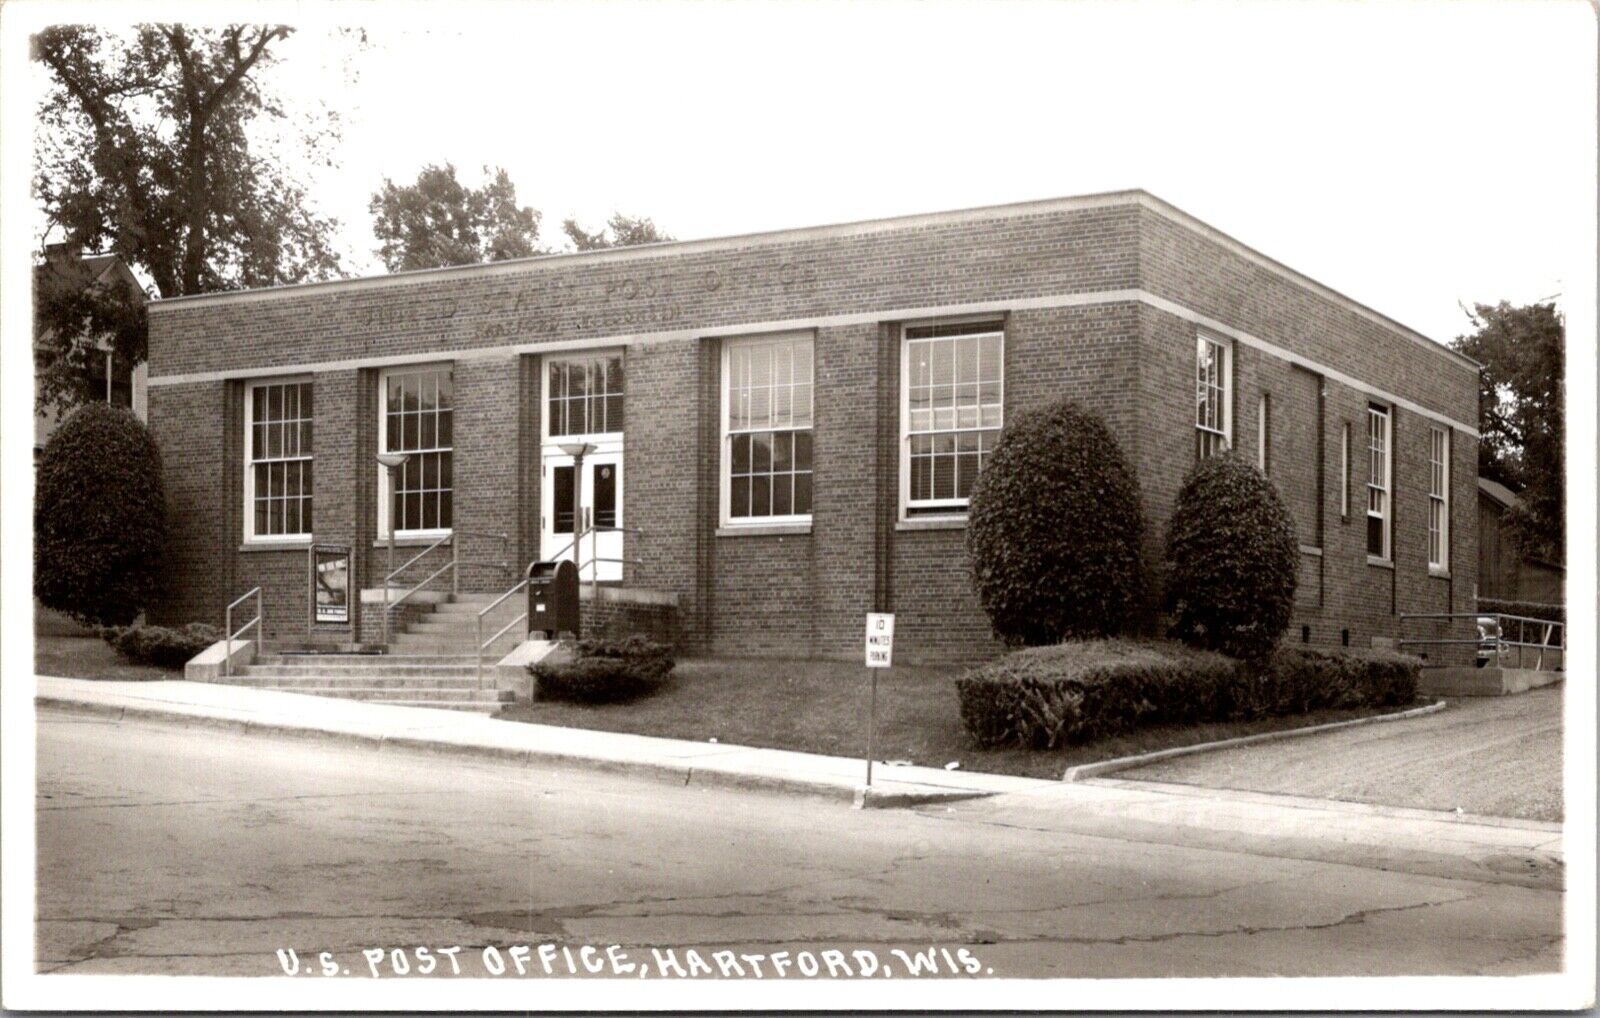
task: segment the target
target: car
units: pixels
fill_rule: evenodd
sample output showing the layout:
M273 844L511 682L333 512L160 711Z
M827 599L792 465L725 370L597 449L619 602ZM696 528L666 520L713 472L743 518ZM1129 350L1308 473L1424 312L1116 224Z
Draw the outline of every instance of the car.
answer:
M1476 620L1478 635L1475 666L1481 668L1497 661L1503 635L1498 616L1479 616Z

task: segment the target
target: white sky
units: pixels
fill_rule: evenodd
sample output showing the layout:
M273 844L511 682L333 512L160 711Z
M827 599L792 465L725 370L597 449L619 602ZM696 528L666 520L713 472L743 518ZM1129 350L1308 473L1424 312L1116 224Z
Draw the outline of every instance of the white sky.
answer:
M1110 3L1032 0L1006 2L532 3L164 5L161 17L270 18L300 25L273 77L294 110L328 105L345 124L338 167L311 176L314 199L341 222L346 265L359 275L379 272L366 204L385 176L408 183L424 163L449 161L474 185L484 164L507 168L524 202L545 213L544 242L556 246L567 214L597 229L613 209L646 215L682 239L1136 187L1146 188L1256 248L1442 341L1468 329L1457 302L1529 301L1569 290L1571 252L1592 247L1595 101L1595 15L1584 2ZM366 28L371 46L351 59L360 76L351 86L339 70L351 47L330 39L329 19ZM151 17L151 10L108 2L90 16Z
M1060 3L636 3L345 6L370 33L355 87L341 83L325 30L312 25L284 48L284 79L298 102L326 101L345 118L342 165L317 179L316 197L341 220L351 269L377 273L366 203L385 175L408 182L426 162L452 160L465 181L477 182L482 164L505 166L524 201L545 213L545 242L560 242L559 220L573 213L593 229L614 209L648 215L678 238L692 238L1142 186L1272 256L1442 341L1468 328L1457 302L1529 301L1569 289L1563 259L1594 234L1576 202L1594 201L1595 16L1583 3Z

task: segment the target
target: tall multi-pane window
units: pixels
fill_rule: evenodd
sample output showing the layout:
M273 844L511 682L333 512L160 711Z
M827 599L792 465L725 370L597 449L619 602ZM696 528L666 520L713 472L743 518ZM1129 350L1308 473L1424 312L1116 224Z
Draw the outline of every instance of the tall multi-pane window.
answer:
M808 333L727 341L724 347L723 374L724 427L724 521L732 524L809 522L813 501L813 338Z
M623 431L623 359L620 353L595 356L564 356L547 360L547 389L548 435L552 437L591 434L619 433Z
M246 389L245 467L246 540L262 540L309 537L312 533L313 467L312 453L313 415L312 382L306 381L255 383Z
M1449 568L1449 537L1450 434L1448 430L1436 426L1430 428L1429 544L1429 564L1432 569L1444 570Z
M1231 349L1226 345L1202 335L1197 337L1196 438L1196 457L1203 459L1226 452L1231 444Z
M1368 424L1369 456L1367 526L1367 548L1369 556L1385 560L1390 559L1392 494L1391 419L1389 408L1369 404Z
M384 451L409 454L405 463L394 472L394 492L388 491L388 470L380 470L380 533L387 533L392 521L396 534L431 534L451 530L453 515L453 377L450 367L392 369L382 374L379 447Z
M905 331L904 354L906 505L907 514L957 512L966 508L972 486L997 441L1003 421L1004 332L999 322L971 322L908 326Z

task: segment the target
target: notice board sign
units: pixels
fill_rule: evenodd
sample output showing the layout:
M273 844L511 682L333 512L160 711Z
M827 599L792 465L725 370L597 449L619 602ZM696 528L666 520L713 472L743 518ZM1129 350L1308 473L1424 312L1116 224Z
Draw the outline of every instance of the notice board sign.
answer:
M894 615L890 613L869 613L866 618L865 659L867 668L886 668L891 667L894 626Z
M314 624L348 625L350 621L349 606L349 593L351 550L350 545L316 544L311 547L309 556L311 619Z

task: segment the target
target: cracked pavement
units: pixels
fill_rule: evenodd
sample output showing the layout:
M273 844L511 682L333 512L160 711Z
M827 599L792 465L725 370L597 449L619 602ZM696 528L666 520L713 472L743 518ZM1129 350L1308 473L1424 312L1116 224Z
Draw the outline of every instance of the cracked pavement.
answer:
M741 951L966 948L998 977L1519 974L1560 970L1561 890L1273 853L1272 840L1195 843L1145 825L1073 827L1062 800L1008 796L907 810L861 811L819 798L668 784L624 775L483 762L97 717L40 711L36 968L41 972L278 976L281 947L307 958L328 950L353 967L366 947L461 946L464 975L487 944L620 945L648 956L650 947Z

